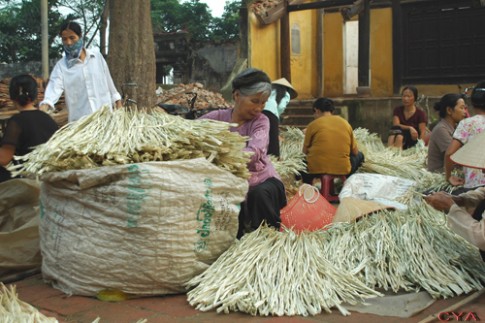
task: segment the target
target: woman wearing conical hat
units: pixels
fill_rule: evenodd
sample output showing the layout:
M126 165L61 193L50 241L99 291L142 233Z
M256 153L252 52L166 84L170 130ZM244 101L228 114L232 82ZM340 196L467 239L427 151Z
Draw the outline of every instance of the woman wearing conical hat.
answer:
M268 154L278 157L280 156L279 135L279 125L281 120L281 116L285 110L290 100L295 99L298 95L297 91L293 87L285 78L281 78L272 82L272 90L269 98L265 105L263 112L268 118L270 122L270 132L269 137Z

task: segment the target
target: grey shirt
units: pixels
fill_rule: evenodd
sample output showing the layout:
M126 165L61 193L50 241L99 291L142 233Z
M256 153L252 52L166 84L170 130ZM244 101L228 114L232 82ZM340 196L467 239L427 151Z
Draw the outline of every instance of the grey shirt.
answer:
M428 163L427 167L429 171L434 172L444 172L444 158L446 150L451 143L452 142L454 129L445 119L441 119L441 120L433 129L430 138L428 146Z

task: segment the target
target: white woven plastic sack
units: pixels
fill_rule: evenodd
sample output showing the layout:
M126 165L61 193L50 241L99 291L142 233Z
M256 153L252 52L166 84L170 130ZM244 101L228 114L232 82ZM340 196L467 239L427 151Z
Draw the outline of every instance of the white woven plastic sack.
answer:
M351 197L360 199L373 201L402 210L407 209L406 205L397 201L400 198L406 195L408 191L414 187L416 183L415 181L399 177L379 174L367 173L355 173L346 180L340 193L339 194L339 198Z
M248 187L247 181L215 166L204 159L132 164L86 170L76 170L47 174L42 178L40 236L43 259L42 270L44 278L65 293L92 296L104 289L114 289L137 295L157 295L185 292L184 284L207 268L235 241L238 225L239 204L244 200Z

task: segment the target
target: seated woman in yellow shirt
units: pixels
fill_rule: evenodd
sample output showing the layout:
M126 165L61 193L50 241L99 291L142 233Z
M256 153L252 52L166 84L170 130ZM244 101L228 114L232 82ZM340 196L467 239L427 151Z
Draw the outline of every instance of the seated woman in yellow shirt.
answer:
M333 115L335 108L334 103L331 99L325 98L319 98L313 103L313 108L315 120L310 123L306 129L303 150L307 157L307 165L308 173L301 173L303 182L311 184L314 178L322 174L341 175L349 175L355 172L364 160L364 155L358 149L356 140L354 136L352 127L346 120L339 116Z

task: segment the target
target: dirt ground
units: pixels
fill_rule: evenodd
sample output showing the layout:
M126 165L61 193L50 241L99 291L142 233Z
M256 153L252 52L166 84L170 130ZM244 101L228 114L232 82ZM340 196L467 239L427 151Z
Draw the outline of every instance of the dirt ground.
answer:
M185 294L145 298L133 299L120 302L104 302L91 297L69 296L43 282L41 274L38 274L12 283L16 288L20 299L32 305L48 316L57 318L59 322L80 323L92 323L96 318L100 318L99 323L134 323L141 319L146 319L146 323L173 322L179 323L229 322L233 323L244 322L268 322L283 323L326 322L330 323L337 322L385 323L400 322L420 322L431 315L441 313L440 319L436 318L431 322L448 321L485 321L485 293L470 301L476 293L435 301L432 305L414 316L406 318L352 312L350 316L342 316L337 309L330 313L325 313L310 317L257 317L242 313L219 314L214 311L206 312L199 311L189 305Z

